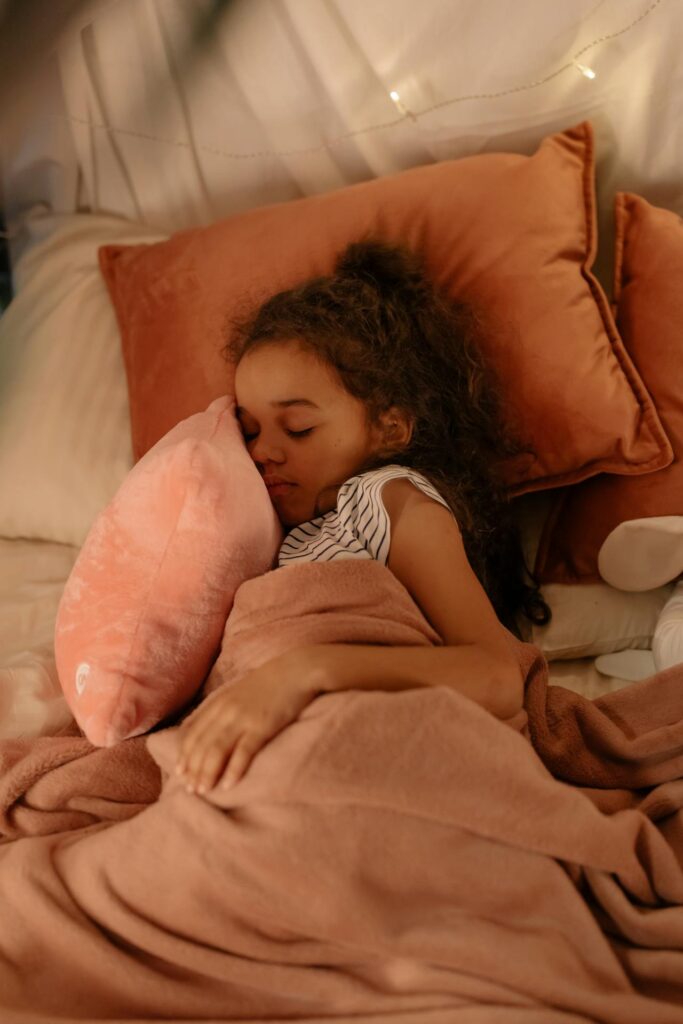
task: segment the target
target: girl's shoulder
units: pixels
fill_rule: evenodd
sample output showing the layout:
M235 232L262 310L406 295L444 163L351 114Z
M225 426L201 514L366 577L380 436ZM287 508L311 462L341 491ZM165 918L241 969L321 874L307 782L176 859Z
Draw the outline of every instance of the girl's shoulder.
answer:
M421 499L429 504L437 503L451 512L447 502L424 475L406 466L392 464L359 474L347 480L340 491L337 509L338 525L373 558L386 566L390 549L392 531L406 507Z
M379 506L383 506L382 493L384 485L390 480L405 478L429 497L448 508L448 503L424 474L409 467L397 464L391 464L385 466L369 470L349 478L342 486L339 493L339 506L353 501L357 503L364 498L366 502L374 502Z

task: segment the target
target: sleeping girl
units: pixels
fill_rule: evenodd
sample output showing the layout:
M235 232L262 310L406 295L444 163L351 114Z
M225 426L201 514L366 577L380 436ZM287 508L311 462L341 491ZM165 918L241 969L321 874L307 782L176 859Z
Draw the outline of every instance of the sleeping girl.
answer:
M451 686L502 720L512 717L523 705L523 682L506 636L508 630L519 636L518 615L543 625L551 615L525 562L519 536L499 470L503 459L529 450L503 425L499 387L477 341L478 321L471 309L451 302L431 283L417 255L403 247L368 239L350 244L338 257L333 274L276 294L238 326L224 352L236 365L234 383L237 413L250 456L260 472L286 534L278 555L278 569L308 561L374 558L396 575L443 641L442 647L401 647L326 643L296 648L219 691L181 726L177 771L191 792L205 792L221 780L225 787L241 777L259 748L296 718L316 696L337 690L358 688L392 690L433 685Z

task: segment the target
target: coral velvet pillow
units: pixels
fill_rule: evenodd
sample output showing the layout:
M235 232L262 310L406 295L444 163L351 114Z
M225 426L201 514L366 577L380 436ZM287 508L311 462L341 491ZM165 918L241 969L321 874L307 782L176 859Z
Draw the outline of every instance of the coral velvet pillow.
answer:
M108 746L148 730L187 703L200 686L217 654L236 589L242 582L272 569L284 533L259 473L245 447L232 398L223 396L173 428L130 471L113 499L94 522L67 581L58 610L55 631L55 657L60 680L69 707L87 738L96 746Z
M164 242L148 245L107 245L100 249L101 266L118 316L129 390L134 455L137 459L172 425L231 387L231 374L219 353L225 342L226 316L283 289L332 270L336 255L351 241L368 234L408 245L423 255L429 274L452 296L473 302L501 326L482 340L505 385L506 414L513 426L537 448L538 457L518 456L504 467L511 495L577 482L602 471L624 474L648 473L669 463L673 454L652 402L617 333L605 295L591 272L596 245L592 128L586 123L545 139L534 156L494 153L435 163L319 195L251 210L209 226L180 232Z
M616 198L615 300L618 326L627 348L652 397L673 447L674 461L657 472L637 477L599 476L560 493L552 507L541 538L535 568L541 582L599 582L598 557L601 546L611 532L623 522L642 518L683 515L683 287L683 218L668 210L655 207L637 195L620 192Z

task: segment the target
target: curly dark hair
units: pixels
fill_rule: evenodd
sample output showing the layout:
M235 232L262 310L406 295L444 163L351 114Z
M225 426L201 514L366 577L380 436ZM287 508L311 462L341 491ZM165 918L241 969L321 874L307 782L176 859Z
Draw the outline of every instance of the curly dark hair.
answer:
M518 612L537 625L549 622L552 614L527 563L501 471L504 460L535 450L520 441L502 415L501 385L482 351L483 318L470 305L454 302L429 279L419 256L406 247L367 237L349 244L337 257L333 275L317 277L294 288L279 292L245 315L229 315L227 323L228 341L221 354L236 365L243 355L257 346L294 338L335 370L345 391L365 404L369 424L378 425L378 417L392 406L400 407L414 423L410 442L400 450L382 450L358 468L357 473L389 464L405 465L424 474L447 501L459 525L468 559L502 623L519 638Z

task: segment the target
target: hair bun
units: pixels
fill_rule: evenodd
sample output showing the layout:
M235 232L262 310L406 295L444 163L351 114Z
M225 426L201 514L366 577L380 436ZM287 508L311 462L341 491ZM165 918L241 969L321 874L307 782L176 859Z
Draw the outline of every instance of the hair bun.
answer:
M421 263L417 255L402 245L384 242L378 239L367 238L349 244L338 256L335 265L335 273L336 277L366 281L383 290L407 287L422 280L423 273Z

